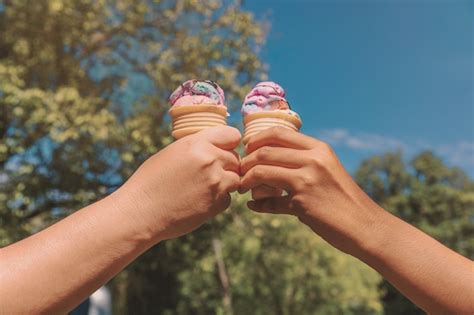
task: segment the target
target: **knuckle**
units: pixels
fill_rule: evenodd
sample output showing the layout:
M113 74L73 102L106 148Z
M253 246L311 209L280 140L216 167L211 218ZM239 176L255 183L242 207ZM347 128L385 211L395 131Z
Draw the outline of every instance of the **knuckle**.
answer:
M309 187L313 185L314 183L313 177L310 174L306 173L302 175L301 180L302 184L306 187Z
M257 160L264 160L268 158L270 156L271 152L271 148L266 146L261 148L260 148L257 152L256 156Z
M309 158L309 164L316 168L320 168L322 164L322 162L318 154L318 153L315 152L315 154L312 154Z
M201 147L193 146L190 151L191 158L192 158L194 162L201 166L205 167L213 165L216 161L216 155L211 153L211 151Z
M311 155L309 159L310 159L310 164L315 168L319 170L323 170L323 169L327 168L333 159L332 157L333 155L332 149L328 146L327 149L323 148L319 148L314 150Z
M213 172L207 176L207 183L208 185L211 189L213 191L219 190L221 179L215 172Z
M198 160L201 165L205 167L206 167L210 166L214 164L216 160L212 155L208 154L204 154L200 156Z
M307 172L303 172L303 173L299 175L296 184L296 186L298 190L304 190L310 187L314 186L314 181L315 181L313 176Z
M331 146L326 142L321 141L319 144L319 150L324 153L327 154L332 154L333 151Z

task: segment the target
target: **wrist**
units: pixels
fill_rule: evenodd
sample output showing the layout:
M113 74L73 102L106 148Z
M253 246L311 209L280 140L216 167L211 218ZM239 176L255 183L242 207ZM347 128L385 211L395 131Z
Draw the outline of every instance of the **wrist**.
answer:
M389 212L372 202L374 204L365 210L367 210L366 214L367 218L364 224L360 230L356 231L354 238L354 248L349 254L366 263L372 262L384 249L387 245L388 236L391 234L390 230L391 226L389 222L392 216Z
M159 226L152 224L155 220L149 217L154 210L150 210L151 202L148 198L143 198L137 197L138 191L134 188L123 186L102 200L111 204L112 210L112 215L116 217L117 220L129 239L145 247L150 247L161 241L160 234L161 234Z

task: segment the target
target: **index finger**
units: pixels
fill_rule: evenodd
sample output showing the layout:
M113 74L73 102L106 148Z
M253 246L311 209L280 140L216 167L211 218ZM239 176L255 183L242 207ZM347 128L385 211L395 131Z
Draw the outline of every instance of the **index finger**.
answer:
M245 149L247 154L248 154L263 146L280 146L295 149L311 149L315 146L316 140L310 137L289 129L280 127L273 127L259 133L251 138L248 142Z

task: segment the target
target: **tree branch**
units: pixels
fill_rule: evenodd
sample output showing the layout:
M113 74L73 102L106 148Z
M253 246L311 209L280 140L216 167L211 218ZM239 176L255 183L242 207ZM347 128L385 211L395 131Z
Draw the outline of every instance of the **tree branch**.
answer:
M219 238L213 237L212 242L215 257L218 269L220 281L222 286L223 292L223 304L227 314L231 315L233 314L232 299L230 287L230 283L228 274L226 268L222 253L222 244Z

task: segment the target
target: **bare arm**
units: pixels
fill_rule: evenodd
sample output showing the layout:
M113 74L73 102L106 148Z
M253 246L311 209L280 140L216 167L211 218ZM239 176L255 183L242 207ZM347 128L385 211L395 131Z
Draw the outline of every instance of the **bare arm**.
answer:
M124 204L117 208L114 194L105 199L95 203L77 212L54 225L24 240L0 250L0 310L0 314L25 313L63 313L71 309L105 283L134 259L154 243L152 236L147 234L144 229L140 230L126 213Z
M468 259L451 250L421 231L387 212L383 211L379 216L377 225L371 229L371 239L359 240L358 242L368 244L361 246L357 257L378 271L400 291L415 303L428 312L434 314L474 314L474 263Z
M229 127L217 127L189 136L174 143L145 162L122 188L106 198L80 210L54 225L28 238L0 250L0 314L62 314L67 312L115 275L140 254L159 241L179 236L191 231L226 208L230 202L229 192L236 190L241 182L238 174L239 160L232 151L241 139L238 131Z
M273 128L257 135L249 141L246 150L248 154L241 162L241 171L244 175L241 181L241 190L245 191L263 184L288 191L288 196L277 196L249 202L249 208L261 212L293 214L333 245L341 250L358 258L374 268L411 300L426 311L433 314L474 314L474 265L472 261L452 251L424 233L387 212L376 204L362 191L345 170L330 147L319 140L291 131L279 128Z

